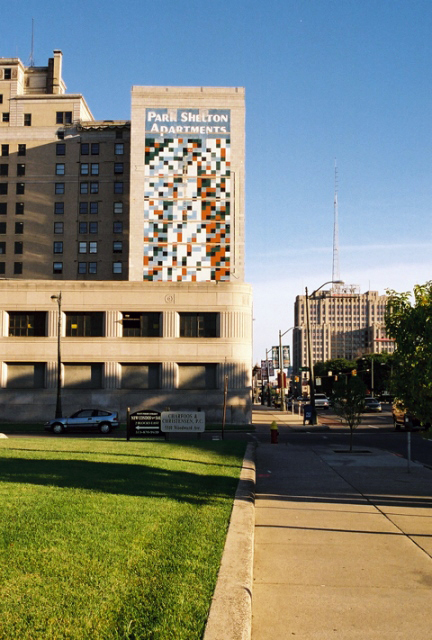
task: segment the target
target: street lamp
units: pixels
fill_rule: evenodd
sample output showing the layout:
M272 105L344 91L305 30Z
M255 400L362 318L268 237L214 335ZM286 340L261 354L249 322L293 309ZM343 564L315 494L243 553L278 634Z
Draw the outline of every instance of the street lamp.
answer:
M306 299L306 311L307 333L308 357L309 376L311 413L312 413L310 424L314 425L317 423L316 419L315 396L315 387L314 368L311 345L310 315L309 312L309 299L314 297L318 291L328 284L344 285L344 282L339 280L332 280L324 283L319 287L313 291L309 297L307 286L305 289Z
M268 353L272 352L272 351L271 347L270 349L266 349L266 354L265 359L267 375L268 384L269 386L269 378L268 357ZM264 378L263 373L262 371L261 377L262 385L261 400L261 404L264 405L265 404L264 391Z
M59 295L52 295L50 299L57 301L58 307L58 313L57 336L57 396L56 403L55 418L62 418L62 412L61 389L61 312L62 294L60 291Z
M283 333L279 329L279 366L281 378L280 392L281 398L281 411L285 411L285 393L284 382L283 361L283 357L282 338L285 334L295 328L291 327Z

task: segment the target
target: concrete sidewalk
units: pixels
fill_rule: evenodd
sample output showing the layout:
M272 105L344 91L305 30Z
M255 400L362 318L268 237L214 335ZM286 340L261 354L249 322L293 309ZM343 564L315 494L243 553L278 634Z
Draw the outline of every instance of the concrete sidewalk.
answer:
M328 446L312 447L259 443L256 450L256 479L252 614L252 640L283 640L294 637L298 640L326 640L330 638L372 640L424 640L432 636L432 471L414 463L409 474L404 459L377 450L351 454L332 449ZM265 435L273 418L281 429L304 429L301 417L259 407L254 412L254 422L260 435Z

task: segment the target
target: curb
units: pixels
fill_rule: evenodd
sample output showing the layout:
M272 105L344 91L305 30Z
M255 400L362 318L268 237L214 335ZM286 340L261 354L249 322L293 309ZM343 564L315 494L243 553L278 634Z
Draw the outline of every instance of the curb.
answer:
M254 509L256 472L255 457L256 443L249 443L246 449L241 473L235 496L225 545L215 590L212 601L203 640L249 640L251 636L253 567L255 513Z

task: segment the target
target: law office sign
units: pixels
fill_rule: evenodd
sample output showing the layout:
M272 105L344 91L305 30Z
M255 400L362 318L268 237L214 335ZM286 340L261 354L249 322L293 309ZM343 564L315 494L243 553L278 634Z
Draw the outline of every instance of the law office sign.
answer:
M205 431L205 412L161 412L161 431L164 433L175 433L184 432L197 433Z

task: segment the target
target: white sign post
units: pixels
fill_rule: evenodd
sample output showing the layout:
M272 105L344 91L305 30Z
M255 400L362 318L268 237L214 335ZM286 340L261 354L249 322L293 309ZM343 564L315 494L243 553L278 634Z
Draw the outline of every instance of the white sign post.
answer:
M205 428L205 412L161 412L161 431L165 433L175 433L184 432L197 433L204 432Z

